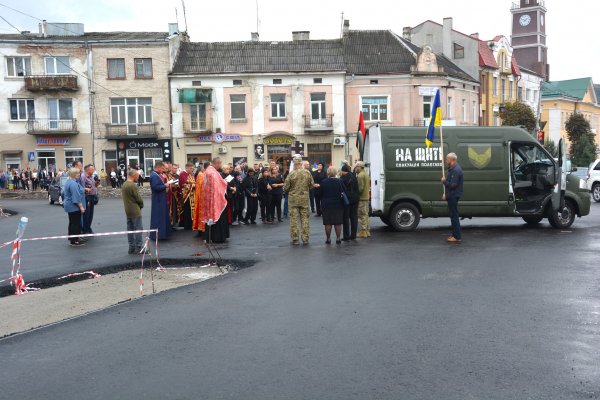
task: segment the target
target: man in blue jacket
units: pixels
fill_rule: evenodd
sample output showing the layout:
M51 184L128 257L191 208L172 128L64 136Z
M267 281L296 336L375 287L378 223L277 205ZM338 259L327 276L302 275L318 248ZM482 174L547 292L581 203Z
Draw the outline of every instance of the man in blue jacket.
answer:
M457 161L457 157L455 153L449 153L446 157L446 162L449 166L447 179L443 177L441 180L445 187L445 192L443 198L448 202L449 211L452 227L452 236L446 239L449 242L461 242L461 230L458 209L458 202L463 193L463 172Z

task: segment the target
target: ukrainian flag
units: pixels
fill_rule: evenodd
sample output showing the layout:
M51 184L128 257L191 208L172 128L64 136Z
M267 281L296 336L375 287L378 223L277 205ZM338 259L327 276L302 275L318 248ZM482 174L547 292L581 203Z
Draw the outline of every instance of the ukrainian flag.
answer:
M427 148L429 148L432 143L433 145L435 138L435 126L442 126L442 113L440 97L440 90L438 89L432 106L431 113L431 117L429 123L426 139Z

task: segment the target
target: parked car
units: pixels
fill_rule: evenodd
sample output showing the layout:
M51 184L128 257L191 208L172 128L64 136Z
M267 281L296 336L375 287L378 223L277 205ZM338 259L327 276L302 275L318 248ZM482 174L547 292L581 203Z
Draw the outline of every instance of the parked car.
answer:
M570 172L581 179L585 182L587 182L588 176L588 168L574 167L573 167Z
M589 167L588 173L587 186L591 193L592 197L596 202L600 202L600 159L593 162Z
M63 176L59 177L55 177L51 183L48 188L48 200L49 204L53 204L56 202L62 206L64 201L64 189L66 182L68 178Z

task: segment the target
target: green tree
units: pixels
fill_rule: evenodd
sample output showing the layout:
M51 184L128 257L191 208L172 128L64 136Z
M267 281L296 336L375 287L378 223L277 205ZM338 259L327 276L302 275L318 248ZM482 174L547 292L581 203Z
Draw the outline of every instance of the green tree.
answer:
M571 141L570 156L571 161L574 166L585 167L589 165L592 161L596 159L596 146L595 137L592 133L590 124L582 114L576 112L568 118L565 125L565 129L567 130L567 138Z
M591 127L589 123L586 119L582 113L575 112L566 120L565 128L567 132L567 136L570 142L573 143L577 142L582 135L591 135Z
M536 118L531 108L527 104L516 101L514 102L508 102L504 104L504 111L497 113L502 120L502 126L525 126L527 131L532 132L536 126Z
M558 156L558 148L556 144L553 140L547 139L544 145L545 148L550 154L553 158L557 158Z

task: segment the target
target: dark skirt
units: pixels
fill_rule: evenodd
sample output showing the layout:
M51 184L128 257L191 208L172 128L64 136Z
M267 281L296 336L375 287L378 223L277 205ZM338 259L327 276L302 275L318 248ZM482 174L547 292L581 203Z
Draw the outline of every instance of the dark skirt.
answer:
M322 208L322 213L323 225L341 225L343 222L343 210L345 209L341 208Z
M226 241L229 237L229 227L228 212L226 208L222 213L218 221L210 228L209 225L205 225L205 230L203 235L204 239L208 242L210 234L210 240L214 243L222 243Z

